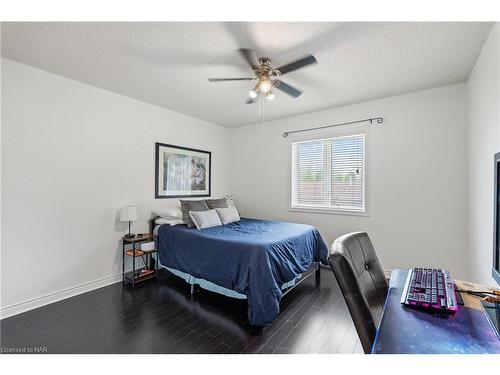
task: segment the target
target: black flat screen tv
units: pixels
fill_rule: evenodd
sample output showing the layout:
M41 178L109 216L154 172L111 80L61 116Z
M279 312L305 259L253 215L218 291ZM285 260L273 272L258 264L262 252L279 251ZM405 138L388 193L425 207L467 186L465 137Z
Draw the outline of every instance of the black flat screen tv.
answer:
M494 219L493 248L493 252L492 275L494 280L500 285L500 219L500 152L495 154L494 159Z

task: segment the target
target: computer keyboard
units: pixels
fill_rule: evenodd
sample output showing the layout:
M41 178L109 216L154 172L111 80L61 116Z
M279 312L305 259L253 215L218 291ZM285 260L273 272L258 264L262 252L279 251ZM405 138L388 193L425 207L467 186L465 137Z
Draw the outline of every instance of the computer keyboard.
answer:
M412 268L409 272L403 291L401 302L408 306L429 310L454 314L458 308L454 286L454 283L448 271L440 269L424 268Z

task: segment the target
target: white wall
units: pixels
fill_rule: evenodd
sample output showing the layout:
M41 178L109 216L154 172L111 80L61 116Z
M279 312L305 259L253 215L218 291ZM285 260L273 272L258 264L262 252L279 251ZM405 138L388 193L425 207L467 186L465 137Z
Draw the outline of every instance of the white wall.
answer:
M491 276L493 237L493 181L494 177L493 162L493 155L500 150L499 93L500 78L499 74L500 64L499 56L500 50L499 27L497 23L493 28L467 83L468 89L469 124L468 131L468 167L469 173L468 186L469 192L468 201L469 211L468 229L469 237L467 262L469 266L472 281L488 284L492 284L493 280Z
M2 63L2 234L2 308L3 316L90 288L118 280L121 269L121 252L120 239L126 229L126 225L117 221L117 210L127 203L137 204L140 219L132 225L134 231L146 231L151 208L156 205L171 204L175 202L154 199L154 142L158 141L212 151L212 195L217 196L227 195L227 151L228 129L157 107L4 59ZM57 296L42 297L63 290Z
M365 229L370 235L385 269L423 265L448 267L457 278L466 278L466 202L467 196L466 161L466 84L458 84L364 103L265 123L231 130L230 189L244 216L308 223L317 227L328 244L340 234ZM382 115L385 119L383 126L374 126L371 131L371 204L369 217L313 213L289 212L288 207L288 139L281 137L284 131L349 121Z

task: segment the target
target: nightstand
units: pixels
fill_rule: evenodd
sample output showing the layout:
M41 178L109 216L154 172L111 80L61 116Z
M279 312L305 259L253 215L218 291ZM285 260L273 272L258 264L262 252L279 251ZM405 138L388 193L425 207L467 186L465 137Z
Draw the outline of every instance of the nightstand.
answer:
M122 280L123 284L130 283L134 289L137 284L147 280L158 278L158 252L156 248L156 235L152 234L142 234L141 236L137 235L133 237L122 237ZM155 248L152 250L140 250L140 243L154 241L155 241ZM125 269L125 257L132 257L132 271L126 272ZM142 266L138 268L136 266L136 258L139 258L142 262ZM128 250L127 247L131 247Z

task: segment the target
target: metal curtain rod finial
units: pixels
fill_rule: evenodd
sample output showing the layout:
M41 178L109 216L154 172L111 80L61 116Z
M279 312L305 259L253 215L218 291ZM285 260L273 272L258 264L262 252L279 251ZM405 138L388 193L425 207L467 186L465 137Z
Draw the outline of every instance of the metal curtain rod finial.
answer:
M289 134L316 130L328 128L337 126L355 124L357 123L370 122L370 124L376 123L378 124L382 124L385 120L381 117L373 117L375 118L371 118L354 121L346 122L342 123L323 126L311 128L292 131L285 132L283 133L283 137L287 138Z

